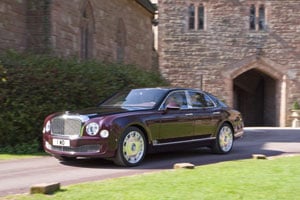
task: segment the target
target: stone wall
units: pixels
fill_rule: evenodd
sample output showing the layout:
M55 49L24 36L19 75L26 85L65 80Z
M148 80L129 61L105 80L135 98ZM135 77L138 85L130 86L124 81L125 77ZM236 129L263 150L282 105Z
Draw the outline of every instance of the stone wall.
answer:
M72 57L84 59L94 59L111 62L122 62L126 64L135 64L151 70L155 64L153 61L154 50L154 38L152 30L152 24L153 14L143 7L136 0L39 0L1 0L0 5L0 53L10 48L19 51L30 51L36 53L44 53L51 54L62 57Z
M26 1L24 0L1 0L0 5L0 52L2 52L8 49L17 49L21 51L25 49L27 44L26 39Z
M124 25L123 29L124 39L124 63L136 64L148 68L152 68L153 37L151 21L154 16L134 1L130 0L115 0L105 1L93 0L89 1L92 11L92 15L91 20L93 20L92 35L92 47L93 49L91 57L96 59L113 62L117 60L117 43L118 27L121 21ZM80 57L81 41L81 36L82 12L87 1L79 0L67 1L53 0L51 17L52 27L52 36L51 36L54 53L61 56L73 56Z
M276 87L272 89L276 91L276 99L271 103L263 103L270 104L276 105L276 109L271 113L276 119L276 125L284 126L289 119L289 110L294 100L300 100L300 1L294 0L259 0L248 1L234 0L158 0L159 16L159 28L158 26L159 44L160 68L162 74L175 86L201 88L214 94L223 99L230 105L234 105L234 95L236 95L233 90L235 84L234 79L246 72L252 69L256 69L276 82ZM201 4L205 6L205 30L188 30L188 7L190 3ZM265 30L249 30L249 9L252 4L258 6L263 4L265 8L266 22ZM271 88L264 93L268 95L272 90Z

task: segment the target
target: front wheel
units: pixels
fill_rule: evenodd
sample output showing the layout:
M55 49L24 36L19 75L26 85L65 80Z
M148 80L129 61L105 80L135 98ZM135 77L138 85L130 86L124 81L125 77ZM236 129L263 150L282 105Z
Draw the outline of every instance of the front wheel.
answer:
M145 155L146 151L146 142L145 137L142 131L139 129L135 127L128 127L124 132L121 137L119 142L116 156L114 159L115 164L123 166L127 166L131 167L139 165L143 159Z
M213 152L216 153L221 154L225 154L230 152L233 146L233 139L234 141L233 131L231 127L228 123L224 123L220 128L217 134L216 139L212 147Z

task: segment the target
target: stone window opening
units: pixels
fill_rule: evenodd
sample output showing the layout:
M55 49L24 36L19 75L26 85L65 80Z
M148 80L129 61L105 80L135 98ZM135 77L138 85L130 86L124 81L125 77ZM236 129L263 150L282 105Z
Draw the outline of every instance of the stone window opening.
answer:
M88 11L84 10L82 16L82 17L86 19L87 17L88 19L87 15L87 12Z
M118 22L118 24L116 36L116 45L117 43L116 52L116 59L118 63L123 63L125 58L125 54L126 40L126 29L124 21L120 18Z
M259 18L258 20L259 30L265 30L265 10L264 5L260 5L259 10Z
M82 60L86 60L92 58L93 50L93 41L94 23L93 12L92 7L88 1L85 4L85 5L82 10L81 17L81 25L80 29L81 39L80 56Z
M251 5L250 9L250 13L249 22L250 30L253 30L257 29L255 27L256 22L255 24L256 18L255 5Z
M265 6L263 5L256 5L252 4L250 7L249 16L249 29L252 30L257 30L255 31L261 30L265 30L266 28L266 18L265 11L266 13Z
M188 8L188 29L191 30L204 30L205 28L205 8L203 4L190 4Z
M192 4L190 5L188 11L189 9L189 21L188 25L190 30L194 30L195 28L195 8L194 4Z
M198 30L203 30L204 28L204 6L202 5L201 4L198 8Z

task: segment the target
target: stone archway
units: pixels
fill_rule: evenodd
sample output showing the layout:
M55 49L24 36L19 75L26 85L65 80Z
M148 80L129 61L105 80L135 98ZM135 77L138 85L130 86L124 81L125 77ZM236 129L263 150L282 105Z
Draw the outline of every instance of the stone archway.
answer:
M277 126L277 120L275 116L277 116L277 105L276 101L277 87L277 80L273 78L259 70L255 69L252 69L238 76L233 80L234 102L234 107L239 110L242 114L245 122L245 126Z
M240 111L243 115L245 123L245 126L285 126L286 110L286 85L285 76L278 69L283 69L283 66L278 65L270 60L261 57L259 58L253 56L225 68L228 70L223 74L229 78L228 90L232 97L230 101L232 106Z

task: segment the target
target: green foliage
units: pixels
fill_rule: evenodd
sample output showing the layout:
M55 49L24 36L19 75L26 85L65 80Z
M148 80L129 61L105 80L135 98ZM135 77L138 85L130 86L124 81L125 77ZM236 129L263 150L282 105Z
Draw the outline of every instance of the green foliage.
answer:
M79 62L76 60L65 60L48 56L30 55L19 54L14 52L8 52L0 57L0 152L11 151L12 149L17 153L22 153L31 152L31 148L39 149L42 146L33 144L41 144L42 128L44 118L51 113L66 110L78 109L95 106L100 101L114 93L125 88L144 87L152 87L167 84L157 72L149 72L130 65L110 64L93 61L83 62Z
M34 154L38 152L40 148L40 145L38 141L36 140L35 140L30 143L21 143L15 146L7 145L3 146L0 150L1 155L3 153L5 153L15 155L30 154Z
M292 106L292 109L295 110L300 110L300 106L298 102L296 101L295 101Z

